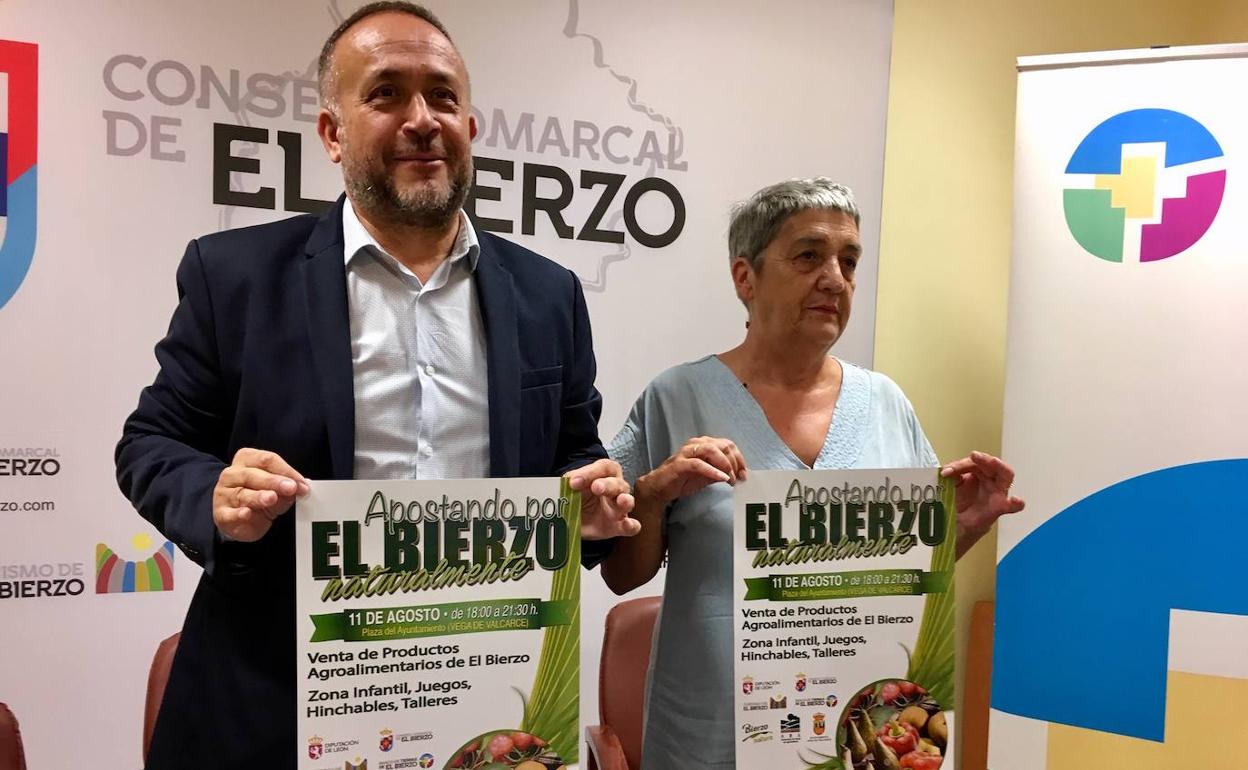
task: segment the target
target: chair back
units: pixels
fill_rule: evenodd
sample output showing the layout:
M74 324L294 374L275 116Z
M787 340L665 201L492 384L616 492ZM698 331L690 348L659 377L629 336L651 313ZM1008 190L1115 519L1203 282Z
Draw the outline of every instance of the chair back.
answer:
M156 719L158 715L176 651L179 643L180 633L175 633L161 642L156 650L149 673L143 723L142 748L144 761L146 761Z
M661 597L643 597L622 602L611 609L606 620L600 667L599 700L601 724L610 726L617 734L630 768L640 767L646 674L650 658L652 638L661 603Z
M0 770L26 770L24 750L19 727L16 718L6 704L0 702Z

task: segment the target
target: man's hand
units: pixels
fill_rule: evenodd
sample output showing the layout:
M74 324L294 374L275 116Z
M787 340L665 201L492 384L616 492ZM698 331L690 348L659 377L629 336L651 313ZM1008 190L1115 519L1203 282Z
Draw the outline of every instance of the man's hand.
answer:
M733 484L746 478L747 469L744 457L735 443L727 439L702 436L689 439L680 449L657 468L639 479L637 483L637 494L665 506L675 500L697 492L709 485L718 482Z
M254 542L263 537L271 527L273 521L290 509L296 497L307 493L309 489L308 481L275 453L249 448L242 448L235 454L232 464L222 472L213 491L213 516L216 527L227 537L235 541Z
M566 474L572 489L582 492L581 513L581 535L584 540L599 540L623 536L630 537L637 534L641 528L640 522L628 516L634 506L634 499L622 475L621 467L617 462L607 459L602 459Z
M941 469L941 476L956 479L955 502L957 513L958 539L957 552L960 556L982 537L1002 515L1019 512L1026 506L1023 500L1009 493L1015 474L1011 466L997 457L977 451Z

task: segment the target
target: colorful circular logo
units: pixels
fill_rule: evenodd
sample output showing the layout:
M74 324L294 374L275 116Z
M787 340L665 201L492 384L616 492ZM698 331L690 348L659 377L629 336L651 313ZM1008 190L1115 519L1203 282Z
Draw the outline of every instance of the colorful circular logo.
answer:
M1200 123L1185 114L1165 109L1137 109L1114 115L1094 128L1076 148L1065 170L1069 183L1064 192L1065 217L1071 234L1086 251L1109 262L1153 262L1172 257L1190 248L1207 232L1219 210L1227 180L1222 148L1212 134Z
M434 758L432 754L426 753L419 756L419 768L431 768L434 763Z
M4 40L0 40L0 82L7 85L0 89L0 309L14 296L28 273L35 251L37 226L38 50L34 44Z

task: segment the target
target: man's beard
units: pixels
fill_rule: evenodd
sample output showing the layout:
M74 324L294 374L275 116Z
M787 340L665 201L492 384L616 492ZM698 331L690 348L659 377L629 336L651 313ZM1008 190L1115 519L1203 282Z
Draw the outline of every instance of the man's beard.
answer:
M448 168L449 185L445 188L430 183L413 190L400 191L392 178L383 169L365 168L352 162L344 162L344 183L353 203L372 217L400 225L424 228L437 228L446 226L457 216L469 193L473 172L471 157L457 168Z

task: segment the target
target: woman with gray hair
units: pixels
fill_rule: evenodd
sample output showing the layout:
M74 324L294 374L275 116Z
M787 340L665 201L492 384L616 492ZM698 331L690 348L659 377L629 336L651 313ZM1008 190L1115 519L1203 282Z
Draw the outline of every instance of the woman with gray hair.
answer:
M641 533L618 541L602 567L603 579L618 594L649 582L667 557L666 586L648 674L643 765L648 770L733 767L732 544L733 501L730 486L754 469L823 469L937 467L938 461L908 400L892 380L829 355L849 319L861 250L858 210L850 189L824 178L787 181L765 188L734 209L728 234L734 290L748 311L745 340L731 350L674 367L658 376L642 393L609 450L633 487ZM1008 493L1014 471L998 458L977 452L942 469L942 475L957 477L958 554L965 552L1003 514L1021 510L1024 502Z

